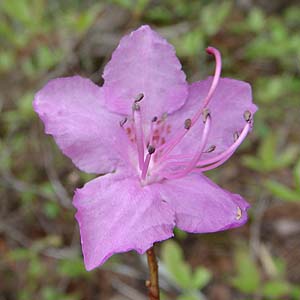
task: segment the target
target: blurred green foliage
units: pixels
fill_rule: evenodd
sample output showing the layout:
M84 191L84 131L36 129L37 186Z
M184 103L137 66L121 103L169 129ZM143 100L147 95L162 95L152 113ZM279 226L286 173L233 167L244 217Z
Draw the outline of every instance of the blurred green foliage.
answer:
M162 244L162 254L161 252L162 261L165 266L169 276L174 282L182 292L182 293L178 299L180 300L189 299L202 299L197 290L202 290L209 282L211 280L212 276L211 272L207 269L203 267L197 267L193 272L190 265L185 261L181 247L173 240L168 240Z
M101 64L109 59L113 45L127 29L147 23L159 30L173 43L189 78L199 79L211 74L213 66L205 55L204 48L211 44L219 48L223 54L224 75L249 81L253 86L254 98L259 107L253 131L233 163L239 167L238 178L231 179L225 166L211 175L230 179L232 184L240 179L251 188L250 199L253 203L264 189L267 198L276 202L300 202L299 122L300 68L300 5L283 5L280 10L270 12L261 5L253 5L246 9L237 5L237 1L175 0L158 1L146 0L61 1L57 0L1 0L0 5L0 77L1 81L0 102L0 182L1 214L0 229L1 279L0 286L9 299L75 300L86 298L80 284L91 285L93 273L86 273L79 250L79 241L73 244L75 221L69 200L75 187L90 179L91 175L79 173L71 165L45 137L41 138L41 131L32 108L32 99L35 92L49 78L69 75L79 72L87 76L94 76ZM276 277L265 276L263 269L245 247L234 246L235 275L225 274L223 282L230 286L241 295L240 299L300 299L300 288L290 282L285 261L272 258L277 268ZM184 258L181 245L185 245L186 233L176 229L176 238L182 242L167 241L162 245L161 257L171 280L179 291L178 300L200 299L214 284L215 279L211 270L200 266L192 267ZM98 26L103 27L97 37L98 43L105 45L107 54L99 54L91 32L99 30ZM115 20L109 13L109 8L115 9ZM15 290L16 282L22 289Z
M286 297L290 297L287 299L298 299L300 291L299 286L289 283L286 279L286 269L283 261L278 259L276 262L273 257L271 262L276 268L274 274L267 280L263 280L257 262L253 258L247 247L241 246L236 250L235 257L236 275L231 280L231 284L238 290L244 294L250 295L254 298L261 294L266 299L271 299L278 300L283 299Z

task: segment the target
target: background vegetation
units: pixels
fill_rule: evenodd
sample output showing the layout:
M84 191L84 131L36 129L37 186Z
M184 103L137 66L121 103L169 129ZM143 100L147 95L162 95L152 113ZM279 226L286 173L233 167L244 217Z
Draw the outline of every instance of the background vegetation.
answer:
M248 81L253 85L254 98L260 109L256 116L254 131L232 159L209 175L223 187L241 194L252 203L250 222L242 228L222 233L203 235L189 235L176 230L176 238L161 245L159 249L161 281L164 299L192 300L197 299L227 300L232 299L300 299L300 162L299 158L300 102L300 6L298 1L276 0L272 1L262 0L212 1L196 0L105 0L101 1L57 0L1 0L0 5L0 262L0 300L25 300L29 299L50 300L110 299L115 300L144 300L146 292L143 281L148 277L144 258L132 253L115 256L101 269L88 273L83 268L78 231L71 202L73 190L92 177L78 171L59 151L51 138L44 135L42 126L32 109L33 94L51 78L79 74L90 78L101 85L101 72L122 35L144 23L148 23L174 44L190 81L202 79L213 72L213 63L204 52L205 46L212 45L221 50L224 60L223 75Z

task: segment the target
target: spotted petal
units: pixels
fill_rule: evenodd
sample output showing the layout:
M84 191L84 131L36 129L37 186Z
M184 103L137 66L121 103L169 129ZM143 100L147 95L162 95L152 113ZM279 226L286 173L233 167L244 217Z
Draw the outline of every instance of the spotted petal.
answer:
M125 252L133 249L142 254L153 245L154 242L164 240L173 236L174 218L174 212L168 203L164 202L156 190L151 185L142 187L138 179L133 176L129 177L122 174L109 174L98 178L86 184L82 189L78 189L74 197L74 205L77 209L76 217L80 227L80 232L83 252L86 269L90 270L102 264L111 256L116 253Z
M105 101L108 108L115 112L127 115L131 114L133 101L138 94L143 93L144 97L141 104L141 108L145 123L149 121L155 116L160 117L165 113L170 113L175 111L183 105L186 99L187 93L187 85L185 79L185 75L181 69L181 65L175 54L174 48L168 42L155 32L148 26L141 26L139 29L124 37L117 48L114 52L111 60L105 68L103 76L104 80Z
M94 173L104 173L113 171L117 166L121 165L123 160L127 157L130 150L127 137L124 132L120 127L119 122L123 117L109 112L103 105L103 94L101 88L96 85L89 80L78 76L73 77L61 78L52 80L36 94L34 102L34 108L44 123L46 133L53 135L57 143L65 155L71 158L75 165L84 171Z
M200 174L191 174L183 178L165 181L161 186L161 196L172 206L175 211L176 219L176 226L185 231L196 233L204 233L220 231L240 226L244 224L247 220L247 215L246 211L249 205L241 196L229 192L222 189L206 177Z

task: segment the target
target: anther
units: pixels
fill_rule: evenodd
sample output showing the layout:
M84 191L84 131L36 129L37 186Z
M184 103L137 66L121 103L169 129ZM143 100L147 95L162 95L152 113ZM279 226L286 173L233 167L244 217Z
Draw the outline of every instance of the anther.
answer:
M234 142L239 138L239 133L237 131L233 134Z
M216 148L216 146L215 145L211 145L205 152L205 153L209 153L213 152Z
M147 148L148 152L150 155L154 153L156 149L154 149L156 148L151 145L150 144Z
M128 120L126 116L124 119L119 122L120 126L123 127L127 121Z
M192 124L192 120L189 118L185 120L184 123L184 128L188 130L191 128Z
M249 123L251 121L251 117L252 115L250 111L248 110L246 111L245 111L243 116L244 116L245 121Z
M152 122L156 122L158 119L158 117L156 115L154 118L153 116Z
M144 94L143 93L139 93L135 98L134 102L139 102L144 98Z
M203 110L202 114L203 118L203 122L205 123L207 119L210 115L210 113L209 108L208 110L207 108Z
M236 218L236 220L240 220L242 217L242 211L240 207L237 207Z

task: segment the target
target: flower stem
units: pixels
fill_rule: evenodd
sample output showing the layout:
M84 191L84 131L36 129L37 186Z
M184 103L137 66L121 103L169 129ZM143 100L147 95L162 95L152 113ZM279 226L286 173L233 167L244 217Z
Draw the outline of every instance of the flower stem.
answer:
M150 279L146 281L146 287L148 288L149 292L149 300L159 300L160 298L159 288L158 271L158 266L154 250L154 246L147 250L147 258L150 276Z

